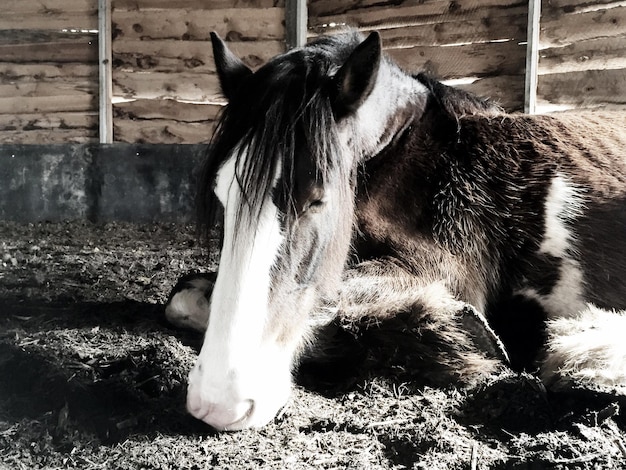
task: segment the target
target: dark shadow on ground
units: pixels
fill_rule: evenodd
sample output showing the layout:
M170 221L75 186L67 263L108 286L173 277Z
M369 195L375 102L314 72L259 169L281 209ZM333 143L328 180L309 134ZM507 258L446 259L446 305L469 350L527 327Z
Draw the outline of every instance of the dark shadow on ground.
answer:
M61 327L66 328L86 328L91 327L114 328L142 332L165 332L176 337L184 344L199 350L202 343L202 335L197 332L175 328L167 321L164 315L164 309L163 305L129 300L123 300L112 302L95 302L56 300L51 302L41 299L32 299L24 300L0 298L0 326L4 329L12 327L35 332L47 328Z
M0 387L0 410L5 420L18 421L24 418L42 418L57 420L55 427L61 437L67 423L94 435L104 444L117 443L130 433L207 434L209 428L188 415L185 410L186 376L195 351L201 344L201 336L196 333L170 329L163 318L161 306L130 301L97 304L89 302L71 304L59 303L48 304L33 300L19 302L3 299L0 303Z
M202 435L213 434L209 427L188 415L184 409L187 373L202 342L202 334L174 329L165 321L161 305L126 300L108 303L86 302L71 303L61 302L48 303L34 299L23 301L0 299L0 377L11 378L0 382L0 410L4 419L16 421L27 418L51 420L61 446L65 445L64 432L68 425L94 435L103 444L114 444L135 433L151 434ZM410 338L396 330L392 336L365 335L357 337L332 324L318 345L323 354L305 358L298 371L297 382L309 390L332 399L361 388L376 375L401 384L412 393L419 393L420 387L429 385L433 370L421 377L420 370L425 360L414 355L416 337ZM480 426L480 439L487 443L492 438L506 441L508 435L522 433L534 435L557 428L567 429L573 421L588 415L591 419L612 403L610 397L548 393L537 378L528 374L511 374L506 377L472 389L455 415L455 420L467 427ZM388 436L384 443L390 460L403 465L430 444L422 438L414 445L411 436Z

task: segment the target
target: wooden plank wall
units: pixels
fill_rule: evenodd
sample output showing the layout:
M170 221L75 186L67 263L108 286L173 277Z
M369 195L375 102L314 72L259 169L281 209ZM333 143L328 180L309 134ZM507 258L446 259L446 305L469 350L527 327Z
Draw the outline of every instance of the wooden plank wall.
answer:
M624 2L611 0L544 0L542 6L538 92L538 111L548 111L556 109L583 108L626 109L626 6Z
M3 0L0 16L0 143L76 143L98 140L98 95L97 0Z
M215 31L228 41L230 48L251 67L257 68L271 57L285 51L284 0L114 0L112 16L113 26L113 94L124 102L114 103L114 140L123 142L158 143L195 143L206 142L210 139L216 117L224 102L220 94L211 49L210 32Z
M152 143L201 143L209 140L223 100L219 93L208 34L215 29L253 69L285 49L284 0L113 0L113 39L114 141L119 142ZM509 110L522 110L523 101L527 0L308 0L309 37L338 31L347 25L365 31L380 30L387 52L408 71L426 70L480 94L494 98ZM97 0L3 0L0 18L0 143L81 143L98 141ZM544 0L541 24L538 98L540 111L563 107L593 107L626 108L626 7L623 0Z
M452 80L463 88L497 100L509 111L522 111L523 104L527 17L527 0L309 0L309 26L311 35L341 30L345 26L353 27L363 31L380 30L387 53L409 72L428 71L445 80Z

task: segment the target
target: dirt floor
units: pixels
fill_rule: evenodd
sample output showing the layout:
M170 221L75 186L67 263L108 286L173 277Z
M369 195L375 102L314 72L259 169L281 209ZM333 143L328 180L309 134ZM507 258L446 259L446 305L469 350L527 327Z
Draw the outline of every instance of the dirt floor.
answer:
M192 227L181 226L68 223L24 225L0 222L0 469L65 468L93 469L316 468L395 469L408 468L439 469L611 469L626 468L626 422L620 414L617 399L586 394L550 394L533 375L505 372L469 390L429 387L395 372L393 363L372 371L361 365L353 372L351 360L302 367L290 402L274 422L261 430L219 434L184 413L186 376L203 339L197 333L174 330L164 320L163 305L178 276L194 270L207 271L216 266L214 250L198 247Z

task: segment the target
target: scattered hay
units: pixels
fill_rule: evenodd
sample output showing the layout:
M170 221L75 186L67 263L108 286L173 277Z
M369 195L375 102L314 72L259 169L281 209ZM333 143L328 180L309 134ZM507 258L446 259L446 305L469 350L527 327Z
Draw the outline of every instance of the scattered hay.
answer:
M0 469L73 468L77 469L165 469L246 468L473 469L502 468L623 469L626 461L624 422L612 397L551 395L533 375L506 372L464 392L451 387L431 388L409 378L419 376L419 371L398 373L393 364L373 369L358 358L344 362L341 374L328 373L333 363L302 366L291 401L275 421L261 430L219 434L184 413L186 378L202 340L197 334L172 329L164 320L161 305L180 274L215 266L215 251L197 246L192 228L170 225L138 226L122 224L93 225L86 223L37 224L27 225L0 223Z

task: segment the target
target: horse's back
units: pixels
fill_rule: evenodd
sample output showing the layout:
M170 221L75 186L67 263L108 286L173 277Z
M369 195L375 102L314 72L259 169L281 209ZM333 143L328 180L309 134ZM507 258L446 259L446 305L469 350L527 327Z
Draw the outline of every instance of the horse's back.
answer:
M579 182L585 187L588 199L612 200L626 193L626 112L608 112L596 113L584 112L571 112L542 117L550 127L555 128L555 137L559 139L554 148L566 152L574 180Z

